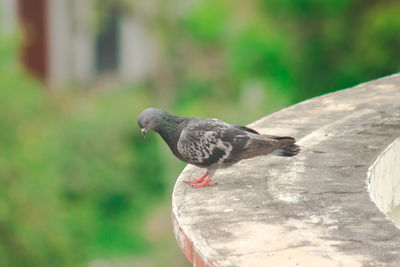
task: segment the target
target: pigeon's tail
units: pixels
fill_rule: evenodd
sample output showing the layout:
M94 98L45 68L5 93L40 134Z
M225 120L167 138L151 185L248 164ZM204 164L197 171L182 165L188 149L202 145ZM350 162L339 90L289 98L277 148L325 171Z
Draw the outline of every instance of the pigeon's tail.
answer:
M267 152L275 155L287 157L292 157L296 155L300 152L300 147L296 144L294 143L296 142L295 138L288 136L277 136L273 135L261 134L255 130L244 126L238 125L232 125L235 127L248 132L260 135L267 139L279 141L278 149L277 149L272 152Z
M300 152L300 148L296 143L295 145L296 140L292 137L286 136L279 137L281 136L263 135L271 139L278 140L281 144L280 148L279 148L272 152L272 154L280 156L288 157L292 157L296 155Z
M288 157L292 157L296 155L300 152L300 147L296 144L290 144L290 145L283 147L280 148L272 152L272 154L280 156Z

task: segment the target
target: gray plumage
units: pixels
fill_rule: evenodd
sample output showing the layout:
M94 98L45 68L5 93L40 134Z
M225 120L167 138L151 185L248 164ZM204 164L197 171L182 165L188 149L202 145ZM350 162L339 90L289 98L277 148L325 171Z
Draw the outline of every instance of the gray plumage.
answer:
M216 168L229 166L241 160L272 153L281 156L286 156L290 157L295 155L301 150L295 143L295 139L291 137L282 137L267 135L261 135L256 131L245 126L229 124L217 119L187 117L175 116L159 109L152 108L148 108L139 115L138 124L141 129L144 136L148 130L154 130L162 137L176 157L187 163L206 168L210 177L214 172Z

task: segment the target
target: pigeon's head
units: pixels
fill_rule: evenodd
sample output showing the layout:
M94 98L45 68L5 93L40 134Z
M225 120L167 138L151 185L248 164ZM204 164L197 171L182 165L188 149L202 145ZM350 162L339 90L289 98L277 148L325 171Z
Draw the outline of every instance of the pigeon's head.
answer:
M160 119L161 115L166 112L159 109L153 108L147 108L139 115L138 120L138 124L141 129L141 130L143 137L145 137L148 130L157 130L160 125Z

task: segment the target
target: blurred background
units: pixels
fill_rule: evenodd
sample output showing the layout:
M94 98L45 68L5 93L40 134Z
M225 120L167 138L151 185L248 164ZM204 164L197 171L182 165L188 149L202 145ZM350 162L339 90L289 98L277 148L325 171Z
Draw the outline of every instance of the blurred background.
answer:
M152 132L144 141L136 122L138 114L146 107L159 107L179 115L215 117L233 123L247 124L284 107L309 98L400 71L400 2L387 0L251 0L247 1L225 0L0 0L0 266L189 266L174 238L171 223L171 195L174 182L185 165L175 159L161 139Z

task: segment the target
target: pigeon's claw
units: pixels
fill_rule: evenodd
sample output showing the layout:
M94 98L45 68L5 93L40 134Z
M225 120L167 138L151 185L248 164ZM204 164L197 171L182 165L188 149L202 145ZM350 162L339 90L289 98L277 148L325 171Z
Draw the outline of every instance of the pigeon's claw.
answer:
M191 183L191 186L195 188L205 187L209 186L213 186L217 185L214 183L210 183L212 176L208 174L205 174L209 177L203 181L199 183Z
M194 188L198 188L211 186L215 186L217 184L215 183L210 183L208 182L206 183L202 182L204 183L192 184L190 185Z
M186 183L188 183L192 185L195 184L202 183L208 175L208 173L205 174L201 177L197 179L184 181Z

